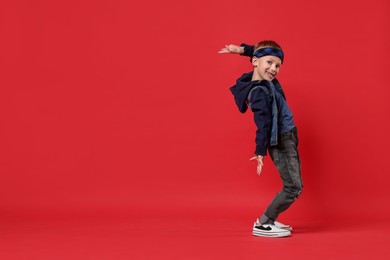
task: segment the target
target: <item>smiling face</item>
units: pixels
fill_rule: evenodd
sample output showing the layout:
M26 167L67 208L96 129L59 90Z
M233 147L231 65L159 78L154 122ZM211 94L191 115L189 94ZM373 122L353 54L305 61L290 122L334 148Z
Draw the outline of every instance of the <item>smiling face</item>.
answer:
M263 80L272 81L276 76L279 72L280 67L282 62L280 58L279 57L268 55L270 56L265 56L258 58L254 56L252 59L252 63L254 67L254 71L253 75L252 80Z

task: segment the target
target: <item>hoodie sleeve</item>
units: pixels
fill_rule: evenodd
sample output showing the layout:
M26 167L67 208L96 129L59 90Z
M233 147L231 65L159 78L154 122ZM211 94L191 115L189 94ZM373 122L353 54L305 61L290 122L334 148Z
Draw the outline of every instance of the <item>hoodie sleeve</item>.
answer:
M262 90L258 89L254 91L250 101L251 103L251 108L254 114L254 120L257 127L256 136L256 145L255 154L264 156L267 155L267 148L270 137L272 121L271 120L271 112L266 95Z
M239 46L244 47L244 53L240 55L244 56L247 56L251 58L253 57L254 47L255 46L244 44L246 43L243 43Z

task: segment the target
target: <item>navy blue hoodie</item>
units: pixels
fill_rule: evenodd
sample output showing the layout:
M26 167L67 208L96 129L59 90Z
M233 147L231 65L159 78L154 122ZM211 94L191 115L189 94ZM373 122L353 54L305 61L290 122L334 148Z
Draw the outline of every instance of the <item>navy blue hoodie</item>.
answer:
M257 126L256 137L256 145L255 154L265 156L267 153L267 148L271 139L272 119L272 107L271 109L272 97L268 94L271 92L266 90L270 88L268 81L264 80L258 81L252 81L253 71L248 73L244 73L241 77L237 79L236 83L237 84L230 88L240 112L245 113L248 108L248 96L251 91L249 103L251 104L251 109L254 114L254 120ZM280 85L276 79L271 82L273 82L276 89L283 97L285 99L284 93ZM251 92L252 89L257 86L261 86L256 88Z

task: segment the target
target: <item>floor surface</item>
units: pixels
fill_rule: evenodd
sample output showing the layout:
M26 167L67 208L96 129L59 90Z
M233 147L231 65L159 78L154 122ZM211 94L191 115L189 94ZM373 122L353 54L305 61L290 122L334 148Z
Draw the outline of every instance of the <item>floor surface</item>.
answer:
M371 223L367 225L352 224L332 225L326 226L315 220L302 222L295 219L290 223L295 227L292 236L287 238L269 238L255 237L251 235L251 220L245 219L239 214L220 213L190 212L184 214L172 213L154 213L150 211L124 214L117 213L75 214L55 215L51 214L35 215L2 215L0 225L0 260L47 259L105 259L109 260L120 259L264 259L268 257L272 259L389 259L390 251L386 235L389 230L389 223Z

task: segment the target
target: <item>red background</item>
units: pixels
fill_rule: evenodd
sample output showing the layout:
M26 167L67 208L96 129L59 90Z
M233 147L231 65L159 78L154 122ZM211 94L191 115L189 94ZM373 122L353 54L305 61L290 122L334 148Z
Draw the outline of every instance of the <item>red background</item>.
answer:
M285 247L319 257L323 249L336 247L328 257L378 254L383 257L390 255L382 239L389 230L388 156L390 127L389 122L389 4L385 1L236 1L93 1L2 1L0 5L0 210L3 259L61 259L78 258L80 250L92 259L145 259L149 258L206 259L201 253L217 258L244 259L265 243L277 243L250 236L250 223L258 217L280 187L280 181L270 159L266 158L262 177L255 175L255 164L247 160L253 155L255 128L251 114L240 115L228 89L242 73L252 68L247 58L216 53L225 44L255 43L264 39L274 39L283 47L286 58L278 78L285 90L298 127L305 188L301 197L280 219L297 227L296 244L283 241ZM86 230L84 221L106 227L119 220L121 224L137 223L122 233L107 228L107 238L84 244L67 244L68 251L56 245L66 240L72 226L79 236L93 238L96 229ZM154 254L139 249L162 242L167 244ZM313 245L309 251L299 247L313 238L322 239L322 245ZM375 236L378 241L366 240L372 233L368 225L376 225ZM233 240L219 240L212 235L223 232ZM200 251L182 241L189 236L192 243L198 243ZM345 248L339 246L346 241L356 241ZM121 238L129 245L117 248ZM154 239L146 237L151 231L156 235ZM213 248L205 237L217 244ZM281 245L267 244L269 249ZM347 229L352 233L338 235Z

